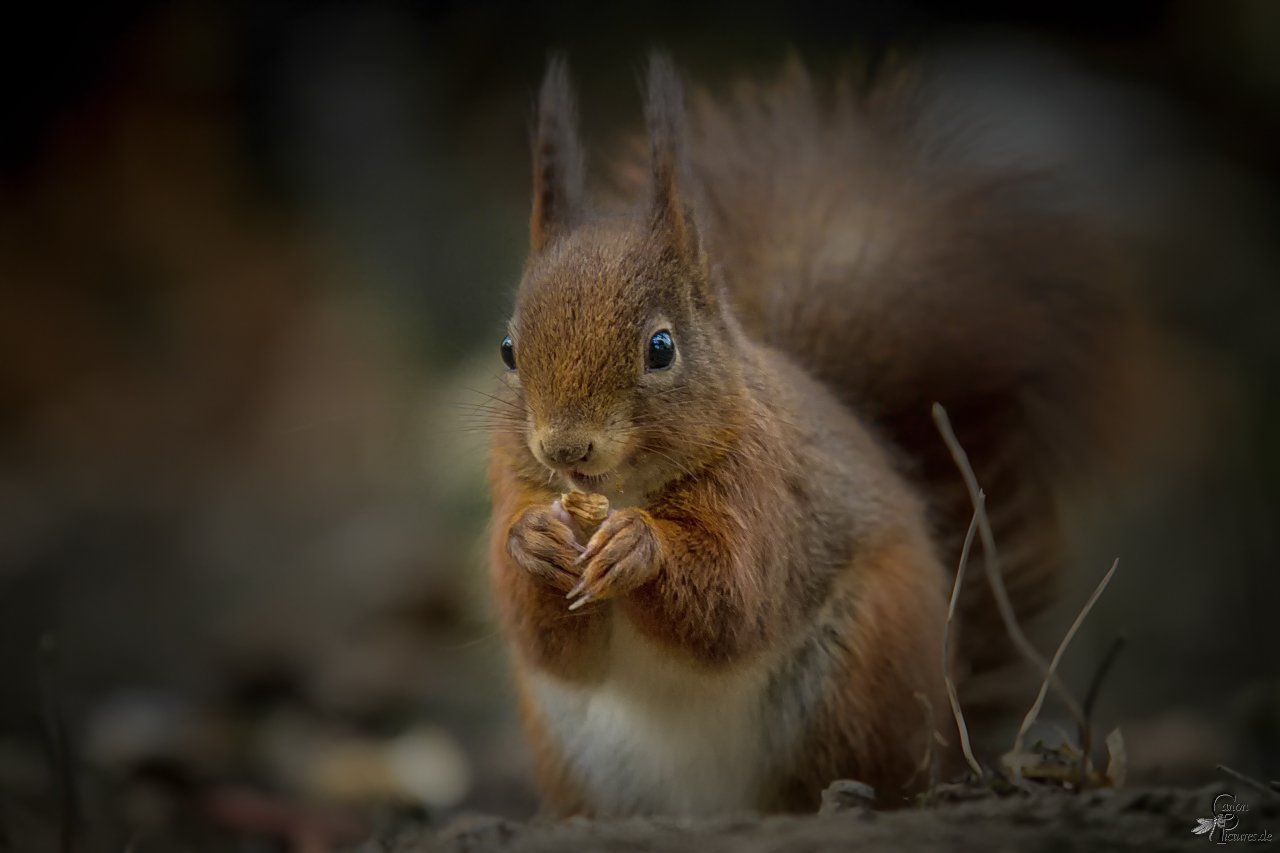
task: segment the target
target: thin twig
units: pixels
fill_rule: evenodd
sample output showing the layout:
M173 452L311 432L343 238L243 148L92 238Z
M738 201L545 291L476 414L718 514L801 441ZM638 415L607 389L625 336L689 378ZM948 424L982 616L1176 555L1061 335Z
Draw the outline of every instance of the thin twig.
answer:
M921 691L915 691L914 695L921 707L927 729L925 753L906 784L910 785L923 771L929 771L928 784L922 803L930 801L940 782L940 768L937 754L934 748L935 742L944 748L949 745L937 728L933 705L927 694Z
M1050 662L1048 671L1034 703L1027 713L1017 734L1011 753L1021 754L1024 737L1038 717L1043 705L1051 679L1056 672L1069 644L1117 570L1119 562L1117 558L1097 586L1078 614L1063 638ZM1087 724L1081 728L1081 747L1085 763L1089 759L1089 728Z
M1049 670L1048 664L1030 642L1019 625L1004 585L989 519L980 499L981 494L975 474L964 450L956 437L944 408L936 402L932 410L933 418L963 477L977 516L983 545L986 574L1007 633L1014 644L1026 659L1031 662L1050 683L1082 730L1087 730L1087 724L1081 707L1056 673Z
M1099 695L1104 680L1121 652L1127 644L1127 637L1120 635L1115 638L1098 666L1092 679L1083 704L1083 709L1087 720L1092 722L1093 708Z
M46 633L40 639L38 652L39 660L38 666L43 714L49 751L60 790L60 820L59 853L69 853L73 850L76 824L76 796L73 772L65 728L58 699L55 671L56 667L57 641L53 633Z
M971 548L978 525L980 509L985 501L985 496L979 491L977 499L977 506L964 541L951 596L945 627L943 641L942 659L944 678L952 711L957 725L962 750L969 765L980 779L984 777L983 771L972 751L968 731L951 673L951 642L954 618Z
M1224 765L1217 765L1216 769L1221 772L1252 788L1269 795L1274 796L1278 793L1270 787L1239 772Z

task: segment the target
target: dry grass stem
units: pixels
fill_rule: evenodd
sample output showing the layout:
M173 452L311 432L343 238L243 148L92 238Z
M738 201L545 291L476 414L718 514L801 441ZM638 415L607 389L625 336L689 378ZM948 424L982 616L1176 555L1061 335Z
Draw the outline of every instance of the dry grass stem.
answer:
M1097 586L1076 617L1060 643L1049 665L1049 670L1042 684L1035 701L1025 717L1019 729L1011 753L1021 753L1023 745L1023 739L1038 717L1046 697L1051 677L1056 674L1059 665L1069 644L1116 572L1119 562L1117 558ZM1086 724L1081 730L1082 743L1081 748L1087 762L1090 748L1089 739L1089 728Z
M937 753L934 747L935 743L945 748L949 745L946 740L937 729L935 712L932 702L924 692L915 691L914 695L921 707L927 729L925 752L909 780L908 784L921 774L927 771L929 782L924 801L928 802L940 784L940 768Z
M1102 686L1108 673L1127 643L1126 638L1122 635L1116 637L1098 665L1086 694L1083 705L1083 709L1087 720L1092 721L1092 710L1099 695Z
M965 758L977 776L981 778L985 775L972 750L967 727L959 701L957 691L951 673L952 657L951 652L954 618L971 548L979 522L980 508L984 505L985 497L979 490L976 509L966 535L955 577L943 638L942 662L945 683L951 707L958 731L961 745Z
M1277 795L1277 790L1237 771L1224 765L1216 765L1217 770L1248 786L1266 794L1273 796Z
M962 475L974 506L984 551L984 560L987 577L1008 635L1020 653L1038 669L1062 700L1081 729L1087 731L1088 725L1080 705L1055 672L1051 671L1048 664L1031 643L1019 625L1002 578L992 530L975 474L964 450L957 439L945 410L940 404L935 403L932 410L934 420Z

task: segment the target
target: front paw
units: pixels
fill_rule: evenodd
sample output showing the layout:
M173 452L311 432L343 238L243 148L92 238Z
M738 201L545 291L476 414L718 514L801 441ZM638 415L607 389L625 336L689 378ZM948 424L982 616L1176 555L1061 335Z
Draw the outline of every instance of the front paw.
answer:
M571 589L580 580L580 567L576 561L585 550L577 541L573 532L562 519L564 511L556 512L557 505L529 507L511 526L507 544L508 553L514 562L541 582L563 592Z
M591 601L603 600L625 594L639 587L657 574L660 562L660 544L650 516L642 510L628 508L611 513L591 539L586 549L577 559L578 564L584 566L580 580L569 592L567 597L574 600L569 609L576 609Z

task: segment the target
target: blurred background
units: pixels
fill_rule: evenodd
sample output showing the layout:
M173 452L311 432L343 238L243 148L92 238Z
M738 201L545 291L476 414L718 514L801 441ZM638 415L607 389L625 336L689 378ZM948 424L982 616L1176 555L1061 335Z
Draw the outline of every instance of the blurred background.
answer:
M591 165L602 171L610 148L639 125L638 72L650 47L666 46L694 82L714 88L741 74L767 75L793 53L821 73L904 55L921 63L935 86L937 127L967 126L975 164L1015 162L1059 168L1077 187L1081 204L1125 246L1176 375L1145 424L1142 451L1073 517L1076 567L1040 633L1048 649L1115 556L1122 568L1063 666L1082 691L1117 635L1128 639L1096 706L1100 726L1124 729L1134 781L1200 783L1218 762L1270 779L1280 777L1280 6L1272 0L1145 0L1111 3L888 0L782 3L226 3L183 1L86 5L26 4L5 14L0 152L0 850L55 850L68 836L82 849L325 850L403 821L435 821L464 810L527 817L535 808L480 553L486 514L482 435L472 415L497 371L497 346L525 252L531 103L549 50L565 50L579 82Z

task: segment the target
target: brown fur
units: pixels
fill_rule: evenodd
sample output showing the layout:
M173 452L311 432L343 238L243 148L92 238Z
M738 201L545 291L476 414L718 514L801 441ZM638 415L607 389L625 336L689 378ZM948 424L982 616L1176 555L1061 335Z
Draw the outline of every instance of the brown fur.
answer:
M885 804L899 803L928 777L915 771L928 739L920 692L951 730L939 659L954 541L969 519L941 443L926 425L931 402L947 404L983 480L1009 558L1010 588L1025 613L1041 603L1057 548L1055 444L1045 425L1082 426L1106 302L1092 277L1102 264L1081 231L1060 215L1037 212L1016 182L966 183L909 146L909 98L864 104L843 88L824 103L797 69L772 89L745 87L727 104L703 98L686 133L679 85L667 62L656 58L650 76L648 198L615 216L589 215L580 202L581 164L564 66L554 63L543 88L535 154L533 245L511 324L516 363L495 413L491 566L503 624L515 647L524 716L548 803L557 813L596 812L587 770L565 755L527 681L535 675L588 691L609 677L613 623L623 619L676 666L708 674L767 670L761 711L795 723L796 732L740 747L759 751L769 779L742 807L810 810L831 779L851 776L875 785ZM588 542L579 542L552 505L560 492L585 482L622 503ZM983 598L972 592L966 604L965 658L978 666L1000 657ZM670 370L646 371L646 343L657 328L672 330L678 356ZM571 611L565 593L580 590L585 606Z
M923 489L947 564L953 566L973 507L929 414L933 402L943 403L985 489L1012 598L1023 616L1046 604L1062 554L1057 502L1069 468L1094 454L1101 441L1109 372L1119 370L1126 310L1118 295L1119 264L1103 238L1081 216L1070 213L1048 176L1021 172L976 176L953 165L944 140L929 138L918 124L919 91L904 72L861 94L846 80L824 92L794 63L773 87L741 86L724 102L701 95L690 147L706 211L700 221L717 253L738 314L755 337L783 349L894 442L905 473ZM963 600L967 661L979 671L1003 661L1011 652L980 573L975 573Z

